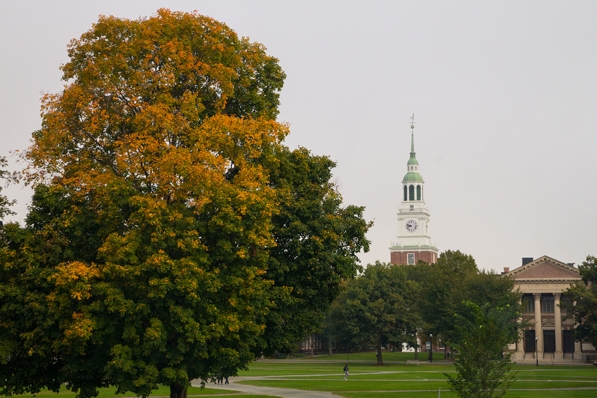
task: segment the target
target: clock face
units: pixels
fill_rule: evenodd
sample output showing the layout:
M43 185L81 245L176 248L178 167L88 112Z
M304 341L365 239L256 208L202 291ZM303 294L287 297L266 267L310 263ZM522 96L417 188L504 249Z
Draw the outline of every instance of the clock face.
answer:
M411 232L415 231L417 228L417 222L414 220L409 220L408 222L407 220L406 226L407 230Z

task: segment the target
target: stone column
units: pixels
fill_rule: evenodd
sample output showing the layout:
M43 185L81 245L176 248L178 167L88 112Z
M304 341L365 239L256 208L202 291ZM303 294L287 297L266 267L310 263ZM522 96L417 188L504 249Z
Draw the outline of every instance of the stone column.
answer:
M536 347L536 351L540 359L542 359L542 355L544 350L543 337L542 325L541 316L541 293L534 293L535 315L535 335L537 339L536 342L537 346Z
M574 349L573 358L575 362L577 361L579 362L583 360L582 343L579 341L574 340ZM573 306L576 306L576 302L577 301L573 302Z
M515 359L518 361L522 361L525 357L524 344L524 330L520 330L519 333L519 338L517 342L517 347L515 355ZM521 324L523 319L522 316L518 319L518 320Z
M554 310L555 320L554 318L555 326L555 359L563 359L562 340L563 339L562 332L562 320L560 304L561 293L554 293Z
M575 341L574 346L575 347L574 350L575 350L574 355L574 360L579 362L582 361L583 357L582 346L580 341Z

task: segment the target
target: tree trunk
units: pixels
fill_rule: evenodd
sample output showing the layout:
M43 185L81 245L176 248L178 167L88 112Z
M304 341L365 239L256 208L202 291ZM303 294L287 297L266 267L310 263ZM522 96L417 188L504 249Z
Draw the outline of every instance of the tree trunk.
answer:
M381 340L380 340L377 345L377 355L376 353L377 360L377 364L379 365L383 365L382 353L381 344Z
M419 359L419 355L418 348L419 347L415 346L414 359L417 360Z
M187 398L187 387L179 384L171 384L170 387L170 398Z
M333 355L332 343L333 341L332 342L332 337L329 337L328 349L328 353L330 356Z

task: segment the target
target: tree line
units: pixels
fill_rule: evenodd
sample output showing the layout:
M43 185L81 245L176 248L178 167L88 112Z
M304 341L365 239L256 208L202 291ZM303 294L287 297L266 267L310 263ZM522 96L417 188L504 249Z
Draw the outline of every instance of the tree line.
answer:
M378 365L383 365L383 347L400 347L404 344L419 351L419 341L446 346L444 354L456 359L457 376L446 375L452 387L461 396L497 396L505 392L515 375L509 372L511 368L510 355L505 352L507 345L516 341L522 326L518 320L521 314L520 301L521 296L515 288L513 279L489 271L479 270L473 257L457 251L447 251L440 254L436 263L432 264L421 262L415 265L397 265L378 262L369 266L357 278L347 281L342 292L332 304L326 318L324 333L330 340L335 339L338 346L354 351L375 347Z
M379 365L383 363L381 347L391 345L400 347L404 344L419 350L417 336L423 337L423 341L428 340L431 334L435 346L439 342L446 347L446 353L450 352L450 347L461 338L457 327L459 322L455 315L467 312L468 303L473 303L481 307L488 303L509 308L513 319L517 317L521 295L516 291L513 280L491 271L479 270L472 256L456 251L445 251L439 255L437 263L431 264L420 262L415 265L395 265L378 262L368 266L360 276L345 283L345 289L333 303L329 312L325 329L328 336L332 336L344 347L350 346L354 349L370 346L376 347Z

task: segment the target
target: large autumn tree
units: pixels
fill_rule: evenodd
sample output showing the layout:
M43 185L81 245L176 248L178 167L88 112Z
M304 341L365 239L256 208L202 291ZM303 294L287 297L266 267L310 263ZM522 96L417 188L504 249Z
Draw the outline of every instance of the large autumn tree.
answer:
M161 9L154 17L135 20L101 17L91 30L69 44L70 61L62 67L66 84L62 92L43 97L41 129L33 134L33 143L26 155L30 165L27 176L36 189L26 227L5 237L0 252L1 337L0 380L4 393L38 392L42 386L57 390L63 383L84 397L97 395L97 387L115 385L119 392L131 391L144 397L160 384L170 385L171 397L184 397L191 379L208 380L219 374L231 374L246 366L256 352L288 348L289 342L310 331L337 291L341 279L354 275L358 267L355 254L367 245L364 235L368 227L360 207L341 208L341 198L329 178L333 162L304 150L290 151L281 144L289 129L276 121L279 91L285 77L275 58L266 54L263 46L238 37L228 26L196 13L179 13Z

